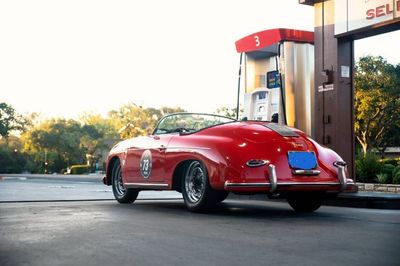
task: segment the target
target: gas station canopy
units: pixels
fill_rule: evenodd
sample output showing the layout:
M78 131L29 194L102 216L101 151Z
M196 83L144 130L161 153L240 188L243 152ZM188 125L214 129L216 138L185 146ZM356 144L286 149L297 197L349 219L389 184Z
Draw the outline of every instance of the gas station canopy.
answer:
M285 41L291 41L305 43L314 43L314 34L313 32L298 30L289 29L281 28L276 29L271 29L251 34L235 42L237 52L241 53L245 52L252 55L253 57L264 56L272 55L277 54L278 48L278 43Z

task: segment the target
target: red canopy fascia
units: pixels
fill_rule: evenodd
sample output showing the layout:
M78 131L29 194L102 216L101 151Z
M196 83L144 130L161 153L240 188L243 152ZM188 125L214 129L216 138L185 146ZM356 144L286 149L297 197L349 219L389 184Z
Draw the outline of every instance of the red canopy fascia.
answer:
M295 30L291 29L279 28L277 29L272 29L259 32L249 35L235 42L237 52L240 53L245 52L258 51L269 46L276 44L283 41L291 41L307 43L314 43L314 33L309 31Z

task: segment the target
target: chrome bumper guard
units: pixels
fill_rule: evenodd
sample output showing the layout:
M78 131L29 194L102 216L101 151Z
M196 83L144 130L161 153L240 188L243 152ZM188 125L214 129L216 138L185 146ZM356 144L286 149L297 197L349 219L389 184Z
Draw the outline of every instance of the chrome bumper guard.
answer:
M268 173L270 184L270 192L272 193L276 191L277 185L276 167L272 164L269 164L268 167Z
M346 189L347 185L346 169L346 166L338 165L338 177L340 184L340 192L344 191Z

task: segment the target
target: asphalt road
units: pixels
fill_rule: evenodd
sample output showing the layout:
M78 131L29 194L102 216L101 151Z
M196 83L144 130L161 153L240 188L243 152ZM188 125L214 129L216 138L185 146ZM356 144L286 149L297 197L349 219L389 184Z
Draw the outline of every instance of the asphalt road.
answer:
M174 199L174 195L147 194L133 204L123 205L94 195L106 195L110 192L96 192L98 188L94 184L71 182L68 186L65 182L34 181L36 200L19 202L0 200L0 265L86 265L285 265L400 265L400 210L377 210L322 206L315 214L296 214L285 202L228 200L220 205L216 210L208 214L191 213L186 210L181 199ZM23 195L19 189L14 189L14 194L8 192L17 185L29 186L29 180L2 180L0 184L0 195ZM39 190L53 190L67 201L57 199L38 202L40 195ZM85 199L75 199L79 194L82 198L85 193L93 195ZM103 190L110 189L102 186Z
M5 202L19 202L23 201L27 202L48 201L65 201L88 200L109 200L114 199L111 187L103 184L98 179L80 178L71 178L65 177L64 179L60 178L46 179L19 177L4 177L0 182L0 203ZM139 195L138 199L173 199L182 198L180 193L173 191L142 191Z

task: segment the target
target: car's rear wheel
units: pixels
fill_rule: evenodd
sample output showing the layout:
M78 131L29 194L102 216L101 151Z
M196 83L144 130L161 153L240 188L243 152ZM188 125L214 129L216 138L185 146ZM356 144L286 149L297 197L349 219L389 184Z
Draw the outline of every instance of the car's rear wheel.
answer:
M122 179L122 174L120 162L118 160L113 164L111 179L112 177L112 188L115 199L120 203L133 203L136 199L138 195L139 191L137 189L127 188L124 185Z
M223 201L228 197L229 193L228 191L216 191L217 195L216 196L216 202L218 203Z
M324 193L320 192L300 192L302 193L295 192L297 193L292 193L288 195L287 199L289 204L295 211L300 212L313 212L320 208L322 204L324 197Z
M214 207L216 203L223 200L222 198L218 198L219 192L214 190L210 187L209 182L208 174L206 169L202 163L198 161L193 161L188 164L183 178L182 187L182 192L185 204L187 208L191 211L199 212L206 211Z

